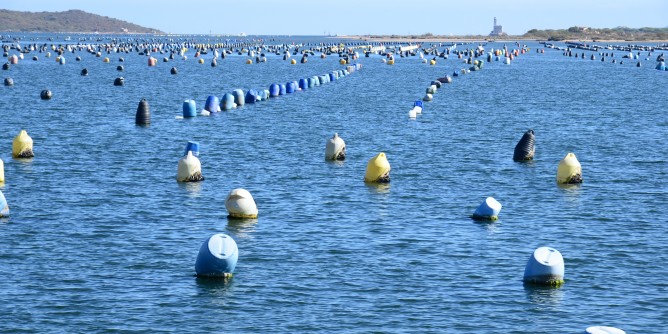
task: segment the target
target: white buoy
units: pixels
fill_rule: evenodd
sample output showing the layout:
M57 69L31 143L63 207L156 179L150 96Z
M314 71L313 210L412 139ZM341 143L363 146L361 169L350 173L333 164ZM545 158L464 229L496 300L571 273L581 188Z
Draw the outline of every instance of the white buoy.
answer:
M473 214L473 219L480 220L497 220L502 206L497 200L492 197L487 197L478 207Z
M423 97L423 101L432 101L433 99L433 95L431 94L427 94Z
M200 115L203 116L210 116L211 114L212 113L207 110L203 109L202 111L201 109Z
M526 265L524 275L524 282L534 284L560 287L564 282L564 262L561 253L555 249L548 247L539 247L531 255Z
M0 161L0 184L5 182L4 167L4 163L1 158Z
M585 333L592 334L625 334L625 331L622 330L614 327L604 326L591 326L591 327L586 328Z
M334 136L327 141L325 151L325 160L345 160L346 148L345 142L342 138L338 136L338 133L335 133Z
M236 242L228 235L220 233L213 235L203 242L201 246L196 260L195 267L197 275L203 277L210 277L226 279L231 278L237 263L239 254Z
M8 204L5 197L4 196L4 195L1 190L0 193L0 218L3 217L8 217L9 215L9 209Z
M186 156L185 156L178 161L177 178L177 182L193 182L202 181L204 178L201 172L201 164L198 158L193 155L192 151L188 151Z
M257 218L258 210L255 202L251 194L246 190L241 188L237 188L230 191L225 202L225 205L228 212L228 217L235 218Z
M577 184L583 182L581 165L576 157L574 153L568 153L560 162L558 166L557 173L557 183L562 184Z
M416 110L415 108L411 108L413 109L409 110L409 118L414 119L416 118L417 114Z

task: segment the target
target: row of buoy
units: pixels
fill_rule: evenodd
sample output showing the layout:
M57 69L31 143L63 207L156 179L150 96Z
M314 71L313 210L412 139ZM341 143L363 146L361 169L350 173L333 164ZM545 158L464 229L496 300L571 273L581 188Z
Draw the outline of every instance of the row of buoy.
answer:
M349 65L343 70L336 70L324 75L302 78L298 81L289 81L284 84L272 83L268 89L249 89L245 92L241 89L236 89L231 92L224 94L220 99L216 96L212 95L208 96L203 109L199 115L208 116L219 111L231 110L244 105L262 101L282 95L294 93L294 92L311 88L337 80L354 72L362 67L361 64L355 64ZM196 102L192 99L187 99L183 102L182 113L182 117L186 118L197 117L197 112Z

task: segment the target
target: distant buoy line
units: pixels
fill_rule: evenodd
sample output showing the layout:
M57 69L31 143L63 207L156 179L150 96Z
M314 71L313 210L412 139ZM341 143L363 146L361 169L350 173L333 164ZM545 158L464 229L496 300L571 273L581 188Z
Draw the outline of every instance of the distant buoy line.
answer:
M562 54L564 56L576 59L588 59L594 61L600 59L601 62L606 62L623 65L625 61L637 67L642 67L642 60L651 61L654 59L656 62L655 69L661 71L668 71L668 69L665 64L665 57L664 52L662 52L655 57L652 52L658 52L664 50L661 48L655 48L643 46L609 46L603 47L595 45L590 45L582 43L568 43ZM584 51L590 51L594 53L587 55ZM643 59L642 52L647 52ZM577 50L583 50L579 54ZM617 58L614 51L617 51Z

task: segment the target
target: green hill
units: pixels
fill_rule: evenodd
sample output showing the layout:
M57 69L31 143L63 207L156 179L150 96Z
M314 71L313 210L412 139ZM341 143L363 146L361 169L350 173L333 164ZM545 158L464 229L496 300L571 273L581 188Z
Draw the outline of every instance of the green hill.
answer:
M144 27L124 21L116 19L89 13L79 10L70 10L62 12L31 12L13 11L0 9L0 31L15 32L44 32L89 33L93 32L106 33L163 33L158 30Z

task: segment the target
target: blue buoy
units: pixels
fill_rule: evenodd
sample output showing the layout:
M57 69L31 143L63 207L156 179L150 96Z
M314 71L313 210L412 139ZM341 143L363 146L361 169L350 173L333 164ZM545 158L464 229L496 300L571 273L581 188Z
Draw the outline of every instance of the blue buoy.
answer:
M228 110L233 109L236 107L235 98L231 93L225 93L222 98L221 105L221 109L224 110Z
M284 84L280 84L279 89L279 95L285 95L286 93L286 85Z
M189 150L190 151L191 151L193 156L198 157L199 157L200 151L200 146L198 142L192 141L188 141L188 142L185 148L184 153L183 155L186 156Z
M562 285L564 281L564 262L561 253L555 249L548 247L539 247L531 255L526 265L524 275L524 282L532 284L545 285L558 287Z
M289 94L294 93L297 87L294 82L287 82L286 87L286 93Z
M331 81L335 81L336 80L336 76L334 72L330 73L329 74L329 79L330 83Z
M497 220L502 206L497 200L492 197L487 197L478 207L473 214L472 218L478 220Z
M304 90L308 88L309 87L308 80L305 78L300 78L299 81L299 85L298 87L302 90Z
M206 100L204 109L212 113L221 111L220 110L220 103L218 97L211 95Z
M193 99L189 99L184 101L183 106L183 116L184 118L195 117L196 115L196 103Z
M237 105L238 106L243 106L245 102L245 98L243 90L239 89L236 89L232 91L232 95L234 96L234 101Z
M255 103L258 99L258 93L257 91L253 89L249 89L246 94L245 97L245 102L248 103Z
M220 233L221 234L215 234L204 241L200 248L195 265L195 269L198 276L207 277L211 277L230 278L236 266L238 258L238 250L236 242L228 235Z
M593 326L586 328L585 333L590 334L625 334L625 331L615 327L603 326Z
M313 77L309 77L311 78L307 78L307 84L308 88L312 88L315 87L316 83L315 85L316 79Z
M280 86L276 83L272 83L269 88L269 96L272 97L278 97L280 93Z
M418 107L423 108L423 101L419 100L416 100L414 103L414 107Z

